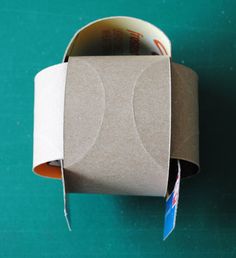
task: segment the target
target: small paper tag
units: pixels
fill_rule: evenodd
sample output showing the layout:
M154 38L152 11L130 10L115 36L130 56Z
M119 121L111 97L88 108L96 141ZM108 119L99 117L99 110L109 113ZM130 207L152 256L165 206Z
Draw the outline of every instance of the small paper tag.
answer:
M177 211L179 196L180 178L180 163L178 159L178 171L174 188L171 194L167 197L166 198L166 206L164 224L164 231L163 240L165 240L175 228L176 221Z

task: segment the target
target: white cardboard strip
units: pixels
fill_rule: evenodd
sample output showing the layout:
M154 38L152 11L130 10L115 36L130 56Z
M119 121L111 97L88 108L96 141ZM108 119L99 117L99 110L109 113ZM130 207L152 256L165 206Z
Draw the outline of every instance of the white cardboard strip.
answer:
M67 63L63 63L46 68L38 73L35 78L35 94L34 117L34 147L33 166L34 168L39 165L48 162L63 159L63 124L64 102L65 80L66 79Z

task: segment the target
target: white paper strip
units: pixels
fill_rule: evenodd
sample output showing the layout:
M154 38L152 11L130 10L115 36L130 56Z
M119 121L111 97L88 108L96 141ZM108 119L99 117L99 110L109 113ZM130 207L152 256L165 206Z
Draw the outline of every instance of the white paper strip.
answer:
M34 150L33 165L34 169L41 164L46 163L51 161L63 159L63 124L64 102L65 80L66 79L67 63L63 63L61 64L55 65L47 68L38 73L35 78L35 94L34 117Z

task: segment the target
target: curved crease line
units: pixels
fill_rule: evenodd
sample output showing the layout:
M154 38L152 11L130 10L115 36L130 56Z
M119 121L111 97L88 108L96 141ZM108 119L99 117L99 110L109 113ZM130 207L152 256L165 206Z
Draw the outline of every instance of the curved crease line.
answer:
M103 107L102 118L95 137L94 141L90 147L84 155L78 160L76 160L67 166L68 168L68 169L74 165L78 163L86 157L91 151L96 144L98 138L100 134L103 123L105 113L106 101L105 95L105 90L104 86L103 81L99 73L96 68L95 68L87 61L84 60L80 62L83 63L84 63L91 67L91 69L95 71L95 72L98 76L98 78L100 81L102 85L103 93Z
M134 100L136 85L137 87L137 83L141 76L143 76L143 73L148 69L154 64L157 62L155 61L144 68L141 74L138 75L134 83L133 93L132 98L132 103L133 115L134 113L133 117L135 126L134 127L141 145L142 146L144 150L148 155L154 162L158 168L161 167L162 167L156 160L153 156L146 148L143 142L139 132L137 128L137 125L135 117L135 115Z

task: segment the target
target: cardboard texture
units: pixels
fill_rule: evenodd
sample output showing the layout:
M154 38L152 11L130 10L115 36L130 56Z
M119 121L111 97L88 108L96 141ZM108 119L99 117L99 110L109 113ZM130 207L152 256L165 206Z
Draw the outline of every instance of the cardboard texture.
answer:
M165 196L167 191L170 151L171 101L170 61L168 56L107 56L103 57L75 57L69 58L66 85L64 119L64 157L65 179L67 192L82 192L139 195Z

